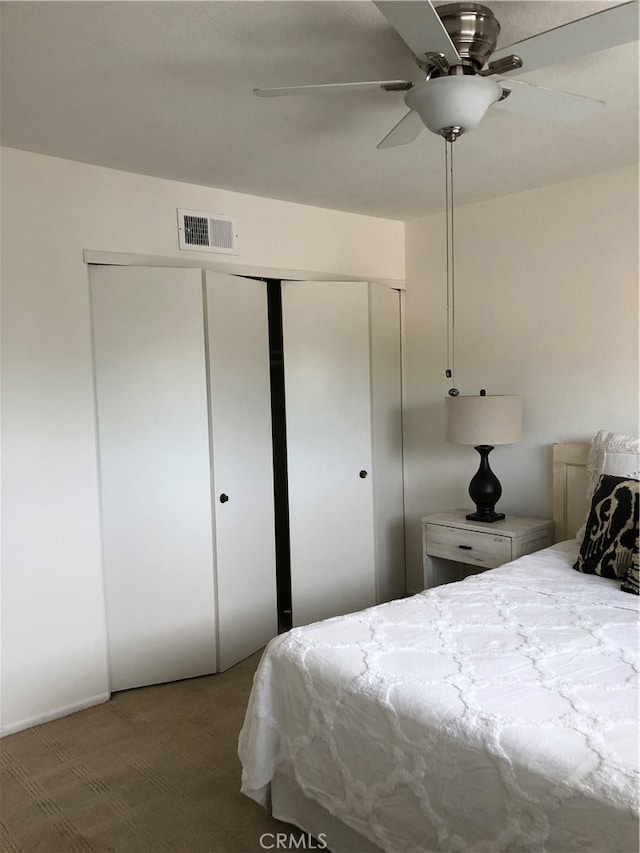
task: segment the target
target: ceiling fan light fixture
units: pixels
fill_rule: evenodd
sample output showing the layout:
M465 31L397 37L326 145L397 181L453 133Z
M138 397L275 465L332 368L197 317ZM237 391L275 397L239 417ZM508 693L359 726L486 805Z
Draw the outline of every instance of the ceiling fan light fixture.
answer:
M444 135L452 128L460 128L458 135L474 128L479 124L490 106L501 98L503 90L497 82L482 77L470 75L454 75L430 79L416 85L405 95L405 101L408 107L418 113L426 127L435 134Z

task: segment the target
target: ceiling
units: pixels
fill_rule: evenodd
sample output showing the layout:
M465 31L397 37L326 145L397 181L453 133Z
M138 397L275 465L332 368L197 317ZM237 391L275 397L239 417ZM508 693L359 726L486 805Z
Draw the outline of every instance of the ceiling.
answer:
M401 94L378 91L263 99L252 95L255 87L383 79L424 79L404 43L371 2L332 0L217 0L213 2L10 2L1 4L1 141L7 146L129 171L335 209L397 219L410 219L444 207L444 141L425 130L412 145L377 151L376 145L407 111ZM470 203L631 164L638 159L638 42L518 76L520 80L605 100L607 106L579 128L558 127L550 122L538 122L492 108L479 127L455 142L456 203ZM499 48L617 3L552 0L486 0L502 24Z

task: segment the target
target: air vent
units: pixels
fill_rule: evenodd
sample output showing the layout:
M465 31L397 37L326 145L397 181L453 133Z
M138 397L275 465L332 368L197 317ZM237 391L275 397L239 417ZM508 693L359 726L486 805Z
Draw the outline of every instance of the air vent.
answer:
M178 209L178 224L179 248L185 250L193 250L203 252L238 254L236 220L227 216L216 214L209 214L196 211Z

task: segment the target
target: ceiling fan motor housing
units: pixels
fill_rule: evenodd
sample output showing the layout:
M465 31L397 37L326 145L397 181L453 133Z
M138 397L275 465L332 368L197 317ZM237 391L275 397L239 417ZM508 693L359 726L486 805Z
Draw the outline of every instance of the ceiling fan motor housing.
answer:
M495 49L500 31L500 25L493 13L489 8L478 3L470 2L459 2L437 7L436 11L461 58L463 65L468 68L469 73L481 70L487 62Z

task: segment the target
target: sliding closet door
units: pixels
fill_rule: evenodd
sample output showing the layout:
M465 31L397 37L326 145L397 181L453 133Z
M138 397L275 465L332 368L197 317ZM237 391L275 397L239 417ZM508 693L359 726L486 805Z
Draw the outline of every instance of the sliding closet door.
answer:
M111 691L210 673L216 670L209 444L201 272L197 270L98 266L90 268L99 444L104 573Z
M224 670L263 646L277 633L277 617L273 477L267 298L267 290L263 282L206 272L206 296L211 414L213 499L214 503L217 576L219 670Z
M289 488L292 606L293 625L300 625L338 614L353 611L375 603L374 535L373 523L368 284L360 282L304 282L282 282L282 301Z

